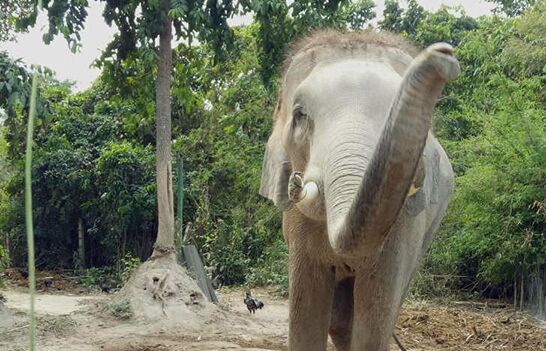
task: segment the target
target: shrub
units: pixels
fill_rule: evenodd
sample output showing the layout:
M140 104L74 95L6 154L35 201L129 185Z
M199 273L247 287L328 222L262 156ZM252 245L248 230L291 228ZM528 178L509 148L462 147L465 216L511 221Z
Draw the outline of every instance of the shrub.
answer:
M128 300L124 300L118 303L112 303L108 305L108 307L110 311L115 318L122 319L124 320L132 318L133 314L133 312L129 301Z

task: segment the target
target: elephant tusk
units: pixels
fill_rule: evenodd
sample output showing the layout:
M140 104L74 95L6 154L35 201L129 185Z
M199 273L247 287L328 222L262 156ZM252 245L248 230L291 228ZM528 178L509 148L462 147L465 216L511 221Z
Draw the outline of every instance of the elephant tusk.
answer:
M318 186L315 182L311 181L308 182L303 186L301 201L305 200L306 201L311 201L317 198L320 192L319 191Z

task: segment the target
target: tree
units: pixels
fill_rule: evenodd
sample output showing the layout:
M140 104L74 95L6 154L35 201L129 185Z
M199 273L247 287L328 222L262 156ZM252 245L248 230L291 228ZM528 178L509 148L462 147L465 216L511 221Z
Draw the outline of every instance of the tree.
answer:
M14 39L14 34L17 30L17 22L18 18L28 16L32 12L33 2L32 0L3 0L0 4L0 42L5 41L9 41Z
M180 0L164 0L154 1L136 0L124 2L105 0L104 18L108 24L115 23L120 32L108 46L101 60L107 63L114 65L130 56L139 46L155 50L154 39L159 36L156 89L156 161L159 229L153 257L174 254L174 217L172 185L171 146L171 115L170 94L172 63L171 43L173 26L178 37L190 40L196 34L203 40L209 42L216 48L218 53L229 44L230 31L226 20L234 13L235 8L231 1L200 1L188 3ZM44 1L44 9L48 10L49 22L49 32L43 37L47 44L55 35L62 34L68 42L72 50L76 50L79 43L79 31L83 28L87 12L88 1ZM20 23L34 26L36 17L36 10Z
M284 0L242 0L241 4L244 10L255 14L255 20L259 25L258 41L259 45L259 59L261 63L262 77L270 89L271 78L277 75L281 63L289 43L312 30L328 28L342 30L355 30L362 29L367 22L375 17L373 10L374 4L372 0L331 0L327 1L317 0L296 0L291 2Z
M4 109L3 124L5 131L4 137L8 143L8 157L15 158L19 155L24 153L26 120L24 116L27 116L30 105L31 80L31 76L32 71L36 70L40 76L41 80L48 83L55 84L54 74L48 69L39 67L33 67L30 69L24 65L20 59L15 60L9 57L6 52L0 51L0 80L0 109ZM47 102L42 99L38 99L37 104L37 112L46 118L48 112Z
M356 1L351 1L341 7L341 16L347 24L348 27L352 30L361 30L365 28L366 23L373 19L376 15L373 9L375 6L373 0L354 0Z
M457 176L456 189L439 239L433 244L428 266L434 273L451 274L468 277L457 279L457 287L472 285L474 291L490 297L520 297L520 291L525 292L519 301L526 303L527 298L544 295L539 289L546 264L546 214L544 202L546 196L544 184L546 177L544 167L546 151L544 142L546 133L544 118L546 114L544 102L544 58L540 49L541 34L545 24L543 1L517 19L495 17L478 19L476 30L456 32L457 47L456 54L461 63L461 76L449 89L450 98L454 103L443 106L435 124L435 130L450 157ZM538 313L543 304L537 297Z
M404 10L400 6L397 0L385 0L385 7L383 13L383 20L379 21L379 26L382 30L386 30L394 32L400 32L402 28L403 14Z
M172 33L172 21L168 14L170 9L170 0L160 0L161 31L159 41L158 75L156 84L156 168L158 211L158 234L152 257L174 253L174 236L175 232L174 221L174 205L172 183L172 164L171 141L172 134L171 121L171 106L170 97L172 62L172 51L171 47Z
M514 17L522 14L536 3L537 3L537 0L486 0L489 2L498 4L494 11L498 13L501 12L505 13L508 17Z
M413 34L409 36L423 47L426 47L436 42L447 42L454 46L458 45L467 33L477 28L477 23L475 19L466 15L462 7L449 7L442 5L438 11L434 13L428 13L419 23Z
M408 35L412 38L422 20L426 17L427 13L422 6L418 4L416 0L408 0L408 8L404 12L402 19L402 22L400 26L400 30Z
M511 66L513 74L529 77L544 74L546 73L546 34L546 1L543 0L538 2L518 20L516 27L517 35L512 36L508 42L506 50L504 51L503 60L507 66Z

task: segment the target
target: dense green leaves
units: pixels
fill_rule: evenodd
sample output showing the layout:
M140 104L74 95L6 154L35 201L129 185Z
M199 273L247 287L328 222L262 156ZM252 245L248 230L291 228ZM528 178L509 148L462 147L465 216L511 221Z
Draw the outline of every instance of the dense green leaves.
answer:
M503 60L506 66L510 67L511 71L516 75L523 75L527 77L538 76L546 74L546 34L546 1L541 1L523 16L522 20L517 22L514 35L511 36L507 46L503 53Z
M14 35L18 28L17 23L19 18L26 17L33 11L34 1L32 0L2 0L0 3L0 42L12 40L14 39Z
M373 0L332 0L328 1L314 0L296 0L291 2L283 0L245 0L240 2L244 10L254 13L255 20L258 24L258 42L260 67L264 81L269 86L272 78L276 76L289 43L301 36L306 34L313 30L329 28L340 30L357 30L364 29L366 24L375 17Z
M93 92L70 95L64 86L57 84L46 85L44 81L41 95L48 108L49 113L36 130L33 170L34 208L38 264L43 267L55 265L73 267L76 263L74 254L77 248L77 227L79 219L83 221L89 245L88 258L92 264L106 264L124 256L127 247L143 258L149 254L151 243L141 244L142 235L153 237L155 210L155 190L153 172L153 152L150 148L123 141L124 135L120 118L114 113L106 114L105 103L92 105L97 98ZM9 166L14 169L10 178L0 184L3 196L1 205L7 207L0 220L0 231L5 239L9 239L11 252L15 264L20 264L25 252L21 206L22 195L21 155L9 158ZM13 126L7 123L3 131L9 131Z
M403 34L422 46L425 47L433 43L442 41L447 42L455 46L459 44L463 36L477 28L477 23L475 19L466 15L463 8L449 7L442 5L438 11L433 13L427 11L414 0L409 0L407 8L402 8L397 0L388 0L385 4L385 8L383 12L383 19L378 23L381 29Z
M386 0L385 3L385 8L383 12L383 19L379 22L379 26L382 30L386 30L394 32L401 32L402 28L402 22L403 10L400 6L399 2L396 0Z
M527 10L533 5L541 0L486 0L489 2L497 4L496 12L501 12L511 17L517 16L523 14Z
M543 202L546 197L546 106L544 102L544 90L545 72L540 69L540 52L520 49L530 42L536 42L538 29L546 24L541 9L546 3L542 2L520 19L510 20L497 18L481 19L476 30L462 34L456 53L461 62L462 75L449 89L451 104L442 105L436 124L436 131L442 137L458 176L456 190L442 232L441 240L435 242L429 264L430 269L443 274L454 273L475 281L474 285L491 292L491 285L503 289L511 286L515 278L545 264L546 250L546 219Z

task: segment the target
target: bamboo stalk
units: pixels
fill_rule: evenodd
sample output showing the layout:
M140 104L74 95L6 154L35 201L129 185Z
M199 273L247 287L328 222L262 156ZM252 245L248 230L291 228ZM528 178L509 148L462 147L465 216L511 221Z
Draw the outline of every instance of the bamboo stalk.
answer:
M32 85L27 135L26 155L25 164L25 217L27 238L28 254L28 280L30 295L30 350L35 351L36 322L35 319L35 303L36 285L35 262L34 231L33 230L32 206L31 175L32 153L33 135L34 121L36 109L37 83L37 73L33 72Z

